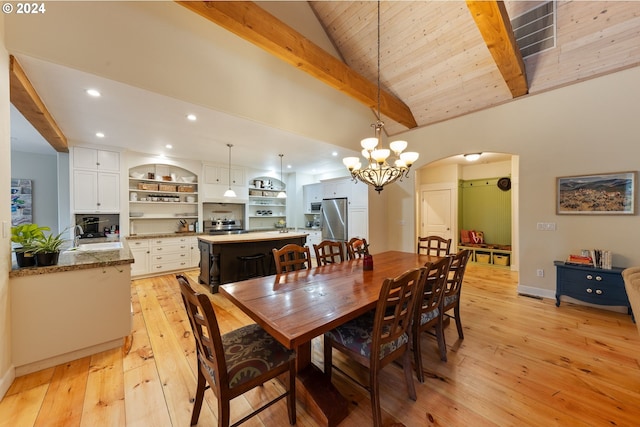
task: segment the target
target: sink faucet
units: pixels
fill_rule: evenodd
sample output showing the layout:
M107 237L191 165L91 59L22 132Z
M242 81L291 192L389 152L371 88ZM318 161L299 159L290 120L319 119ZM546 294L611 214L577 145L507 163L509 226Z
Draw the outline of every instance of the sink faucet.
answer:
M74 241L73 248L78 247L78 242L82 234L84 233L83 228L79 225L75 225L74 230Z

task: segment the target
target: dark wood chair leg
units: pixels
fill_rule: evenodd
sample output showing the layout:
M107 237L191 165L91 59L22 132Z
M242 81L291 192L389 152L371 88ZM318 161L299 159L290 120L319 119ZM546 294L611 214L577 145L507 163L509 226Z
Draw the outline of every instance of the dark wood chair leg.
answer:
M416 376L419 382L423 384L424 380L423 369L421 357L421 349L420 340L421 334L418 330L417 333L413 333L413 345L414 361Z
M444 334L443 320L443 316L441 314L438 321L435 326L435 332L437 340L441 360L447 362L447 351L445 339Z
M193 426L197 424L201 410L204 394L206 387L206 380L201 370L200 361L197 361L198 365L197 386L196 392L190 425Z
M460 313L459 300L458 302L454 308L454 313L456 325L458 333L460 339L464 339L464 335L461 322Z
M413 380L411 361L409 350L407 350L402 357L403 361L403 367L406 381L407 385L407 389L409 397L414 401L418 400L415 387Z
M370 389L372 412L374 427L382 427L382 413L380 404L380 400L378 378L378 369L370 368Z

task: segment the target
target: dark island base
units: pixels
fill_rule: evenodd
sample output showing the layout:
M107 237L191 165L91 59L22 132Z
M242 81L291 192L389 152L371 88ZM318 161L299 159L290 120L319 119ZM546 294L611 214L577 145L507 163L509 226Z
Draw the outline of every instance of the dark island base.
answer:
M201 256L199 282L203 284L208 284L212 293L217 293L220 285L239 281L246 278L241 268L241 261L237 258L241 256L249 256L257 254L264 254L264 269L268 275L275 274L275 265L273 261L272 249L281 247L290 243L305 245L307 236L286 237L286 233L283 233L283 238L275 240L228 243L215 243L199 240L199 247Z

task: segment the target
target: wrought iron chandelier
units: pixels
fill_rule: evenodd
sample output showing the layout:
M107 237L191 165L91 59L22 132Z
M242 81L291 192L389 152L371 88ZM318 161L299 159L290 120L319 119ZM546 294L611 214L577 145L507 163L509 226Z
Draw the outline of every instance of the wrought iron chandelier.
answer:
M378 1L377 10L377 112L378 120L370 126L374 128L374 137L366 138L361 141L362 154L368 165L363 169L359 157L347 157L343 159L343 163L348 169L354 181L358 180L374 187L379 194L386 185L408 176L410 167L419 157L418 152L403 152L407 145L407 141L394 141L389 144L390 149L383 148L381 143L384 123L381 119L380 108L380 1ZM387 160L390 155L392 150L396 159L390 164Z

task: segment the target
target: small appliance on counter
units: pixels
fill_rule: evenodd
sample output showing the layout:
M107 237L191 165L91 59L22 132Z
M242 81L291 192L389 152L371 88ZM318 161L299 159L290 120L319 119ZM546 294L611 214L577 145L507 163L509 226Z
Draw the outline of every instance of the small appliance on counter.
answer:
M80 236L80 238L92 238L105 237L105 233L102 231L100 231L100 217L95 217L90 216L88 217L83 217L79 225L82 227L83 232Z

